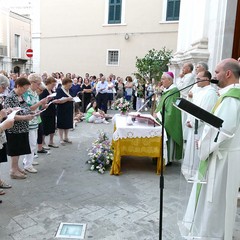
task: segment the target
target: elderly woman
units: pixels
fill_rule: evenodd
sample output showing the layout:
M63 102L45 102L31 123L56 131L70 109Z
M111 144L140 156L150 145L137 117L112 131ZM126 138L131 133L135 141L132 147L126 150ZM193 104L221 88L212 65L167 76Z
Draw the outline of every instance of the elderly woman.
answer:
M0 163L5 162L7 162L6 145L6 143L5 130L12 127L14 123L14 120L8 118L4 120L2 119L6 118L8 110L4 109L3 108L2 103L0 103L0 122L1 120L0 127ZM3 93L8 86L9 86L9 82L8 78L3 75L0 74L0 93ZM11 188L11 185L10 185L6 183L1 179L0 180L0 195L6 194L5 193L3 189L6 189ZM1 203L1 199L0 201Z
M57 148L58 148L58 146L54 144L54 137L56 126L56 108L55 104L50 104L48 108L43 112L41 114L42 123L44 139L43 142L45 142L45 136L48 136L49 134L49 142L48 147ZM48 77L45 82L46 87L43 91L39 96L40 100L44 99L45 98L54 93L54 90L56 86L57 82L57 80L56 79L52 77Z
M57 127L59 130L60 143L61 145L65 145L67 143L72 143L72 141L70 141L68 136L69 130L73 128L73 98L70 94L69 91L72 85L72 80L69 78L64 78L62 81L62 87L58 88L57 87L56 94L57 92L56 99L58 99L57 112Z
M23 95L23 97L29 107L31 111L31 112L35 114L38 110L40 106L45 105L47 102L47 98L41 99L39 102L39 97L37 93L37 89L40 88L42 80L40 75L36 74L30 74L28 78L28 79L30 83L30 87ZM30 154L25 155L23 160L24 168L27 171L31 173L37 173L37 171L33 166L34 152L36 151L37 143L37 136L38 130L39 118L38 116L34 116L34 118L30 121L29 122L29 141L31 152Z
M15 121L13 127L6 131L7 143L7 153L11 158L12 161L11 166L11 170L10 175L12 179L24 179L27 177L25 171L19 167L19 156L27 154L31 154L31 149L29 143L29 122L27 121L33 120L34 116L32 113L33 109L30 108L25 100L24 101L23 95L29 88L31 84L27 78L18 78L15 83L15 88L9 93L10 94L6 97L4 107L7 108L9 107L12 108L18 107L22 109L15 115ZM37 103L38 106L42 103Z

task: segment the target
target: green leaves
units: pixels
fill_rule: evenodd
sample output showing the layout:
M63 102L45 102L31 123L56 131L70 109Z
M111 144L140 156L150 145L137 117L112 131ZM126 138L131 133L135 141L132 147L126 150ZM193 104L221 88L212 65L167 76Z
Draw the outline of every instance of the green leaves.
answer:
M172 50L169 50L164 47L160 50L152 49L143 57L145 58L140 58L136 57L136 67L138 72L134 74L141 78L145 79L147 78L151 80L153 78L157 81L159 81L163 72L168 70L168 69L167 65L172 57Z

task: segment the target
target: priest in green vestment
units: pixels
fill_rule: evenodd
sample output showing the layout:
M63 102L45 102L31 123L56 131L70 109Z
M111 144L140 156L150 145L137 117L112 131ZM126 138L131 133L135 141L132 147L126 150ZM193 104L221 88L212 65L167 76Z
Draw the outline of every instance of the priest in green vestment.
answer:
M162 95L155 111L155 114L161 123L162 121L162 111L164 99L167 98L165 102L165 118L164 127L167 134L167 139L168 164L175 160L178 160L182 159L183 143L182 129L181 114L180 110L173 106L173 104L180 95L177 87L173 83L174 76L172 72L164 72L161 78L161 81L163 89Z

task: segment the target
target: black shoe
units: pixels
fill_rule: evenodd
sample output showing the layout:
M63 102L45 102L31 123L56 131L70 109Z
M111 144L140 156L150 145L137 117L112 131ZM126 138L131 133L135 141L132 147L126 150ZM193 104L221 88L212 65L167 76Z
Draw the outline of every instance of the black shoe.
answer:
M169 162L165 165L168 166L172 166L172 162Z
M37 153L47 153L49 152L44 149L41 150L38 150Z

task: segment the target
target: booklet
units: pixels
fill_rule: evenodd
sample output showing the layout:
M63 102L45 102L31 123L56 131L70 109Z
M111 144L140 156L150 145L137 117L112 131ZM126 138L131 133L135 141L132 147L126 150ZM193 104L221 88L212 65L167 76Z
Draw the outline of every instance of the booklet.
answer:
M56 93L53 93L49 95L48 94L47 98L51 98L52 96L52 98L56 97Z
M20 107L19 109L13 110L7 117L7 118L12 120L13 119L15 118L16 113L22 110Z
M76 96L76 97L73 98L74 102L79 103L77 102L81 102L81 99L80 98Z

